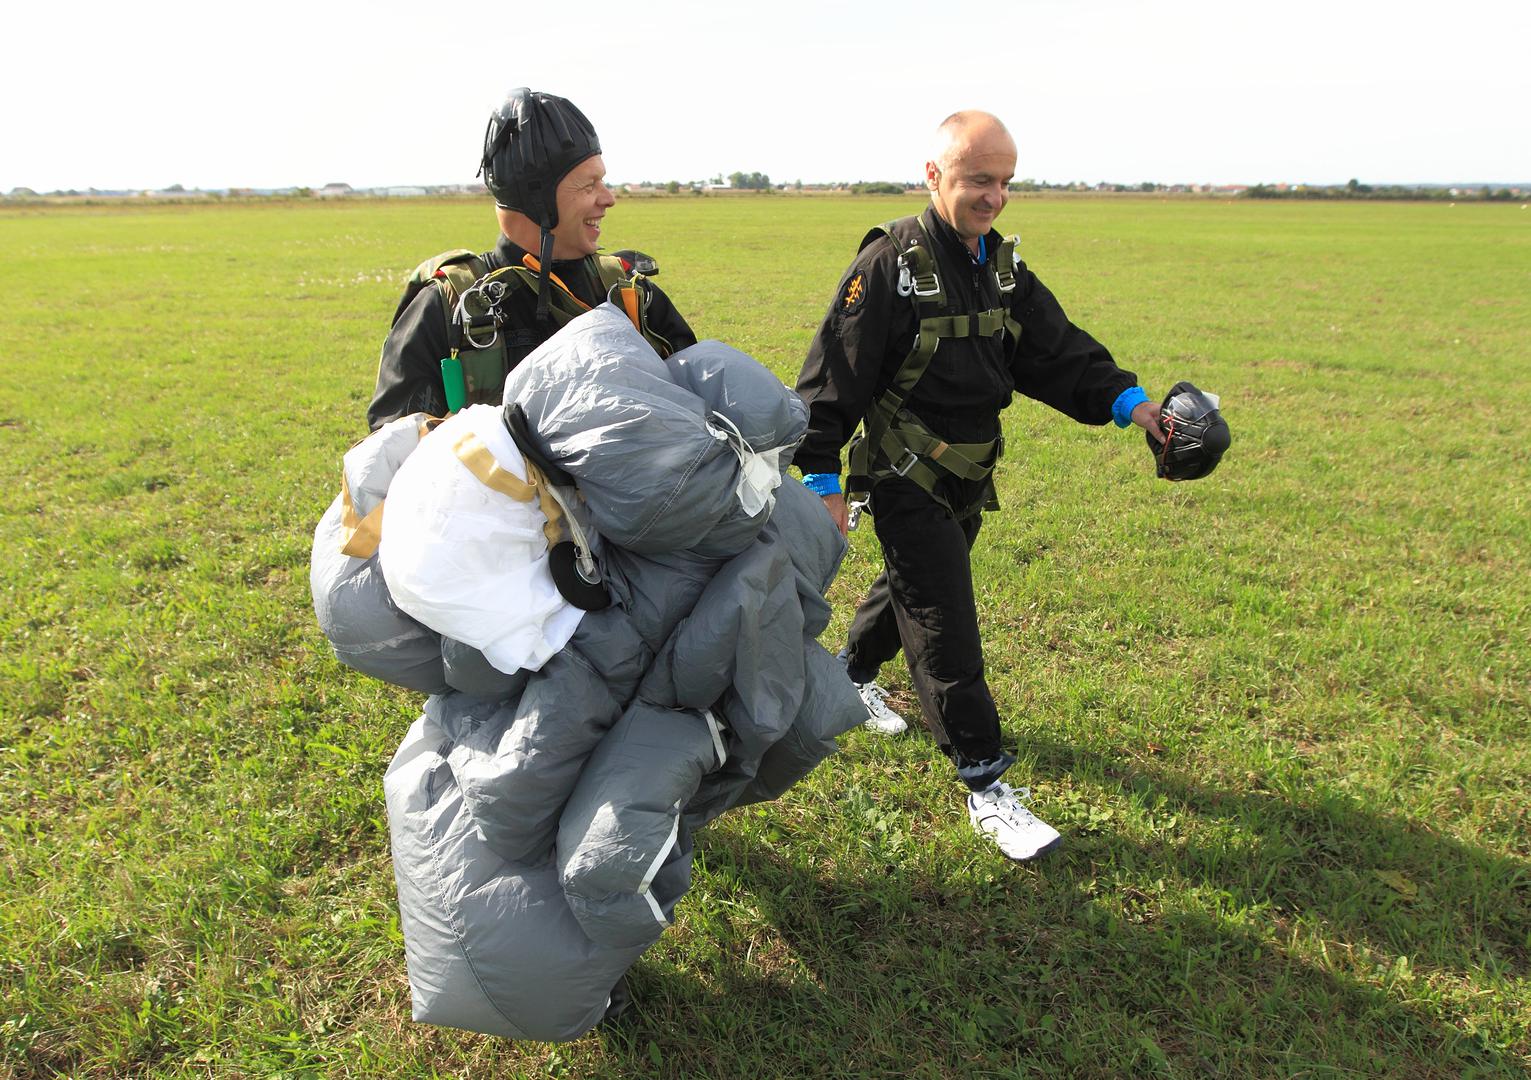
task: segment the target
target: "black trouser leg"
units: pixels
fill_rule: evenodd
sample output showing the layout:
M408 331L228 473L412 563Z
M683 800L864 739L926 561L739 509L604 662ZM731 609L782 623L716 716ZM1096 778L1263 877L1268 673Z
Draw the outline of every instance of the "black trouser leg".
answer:
M921 705L923 717L941 749L957 763L961 777L972 787L988 786L1013 760L1001 750L999 717L986 683L969 556L982 524L978 513L957 522L919 486L904 480L886 480L877 484L872 509L885 566L853 621L847 653L848 669L854 678L868 677L902 646Z
M873 680L882 665L897 655L902 647L899 630L892 606L887 573L885 569L875 580L856 612L849 632L846 656L848 673L854 682L861 683Z

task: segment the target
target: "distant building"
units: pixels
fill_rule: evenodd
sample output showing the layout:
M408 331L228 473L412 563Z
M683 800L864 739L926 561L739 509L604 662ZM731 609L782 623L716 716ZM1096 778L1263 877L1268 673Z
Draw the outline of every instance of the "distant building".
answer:
M315 196L319 198L333 198L350 196L354 194L353 188L349 184L343 183L329 183L314 192Z
M380 192L387 197L421 197L427 194L426 190L422 187L414 186L397 186L384 189Z

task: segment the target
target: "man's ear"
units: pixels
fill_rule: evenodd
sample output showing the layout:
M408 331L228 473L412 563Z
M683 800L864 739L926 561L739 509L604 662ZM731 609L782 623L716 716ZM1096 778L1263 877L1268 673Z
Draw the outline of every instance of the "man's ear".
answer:
M927 188L931 191L936 191L941 173L941 170L935 161L926 161L926 169L925 180Z

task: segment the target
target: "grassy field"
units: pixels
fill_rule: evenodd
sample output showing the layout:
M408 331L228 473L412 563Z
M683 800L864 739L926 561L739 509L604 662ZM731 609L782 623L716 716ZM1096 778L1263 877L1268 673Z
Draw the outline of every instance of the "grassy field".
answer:
M0 1076L1418 1076L1525 1076L1531 1064L1531 213L1514 206L1018 200L1000 221L1070 311L1157 395L1181 377L1220 393L1236 441L1217 474L1192 485L1156 482L1140 436L1081 426L1024 399L1007 413L1010 452L976 558L992 685L1039 813L1066 833L1062 849L1037 865L1011 866L971 835L950 768L923 733L891 741L862 733L779 804L732 813L700 834L694 886L675 925L635 968L636 1016L565 1046L517 1044L411 1024L380 777L420 702L336 665L313 624L306 579L311 528L337 487L339 454L357 437L401 275L429 253L493 239L488 206L422 202L0 210L0 964ZM660 255L663 284L699 331L749 350L789 381L865 227L918 206L907 200L785 198L629 200L613 211L607 241ZM879 558L864 529L835 588L834 647ZM913 715L906 674L884 675Z

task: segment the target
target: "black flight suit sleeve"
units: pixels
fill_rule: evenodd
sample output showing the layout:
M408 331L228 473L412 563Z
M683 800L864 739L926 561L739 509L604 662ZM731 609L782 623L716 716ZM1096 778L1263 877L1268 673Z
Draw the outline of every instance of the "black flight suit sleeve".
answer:
M1016 269L1017 283L1011 305L1012 314L1020 323L1023 330L1011 356L1011 371L1017 390L1083 423L1101 425L1112 419L1111 408L1119 394L1137 384L1136 375L1117 366L1106 348L1069 320L1053 293L1021 262Z
M840 451L848 442L877 392L890 383L912 342L915 328L913 305L896 291L896 254L886 237L876 240L860 253L840 282L829 309L809 349L795 388L809 409L808 431L793 460L802 473L840 473Z
M677 351L697 343L697 336L668 297L652 280L647 280L650 297L647 318L648 324L653 331L670 343L673 350Z
M445 312L441 294L434 284L420 290L394 325L383 344L374 394L367 411L368 430L374 430L390 420L416 412L444 417L447 409L439 362L449 355Z

